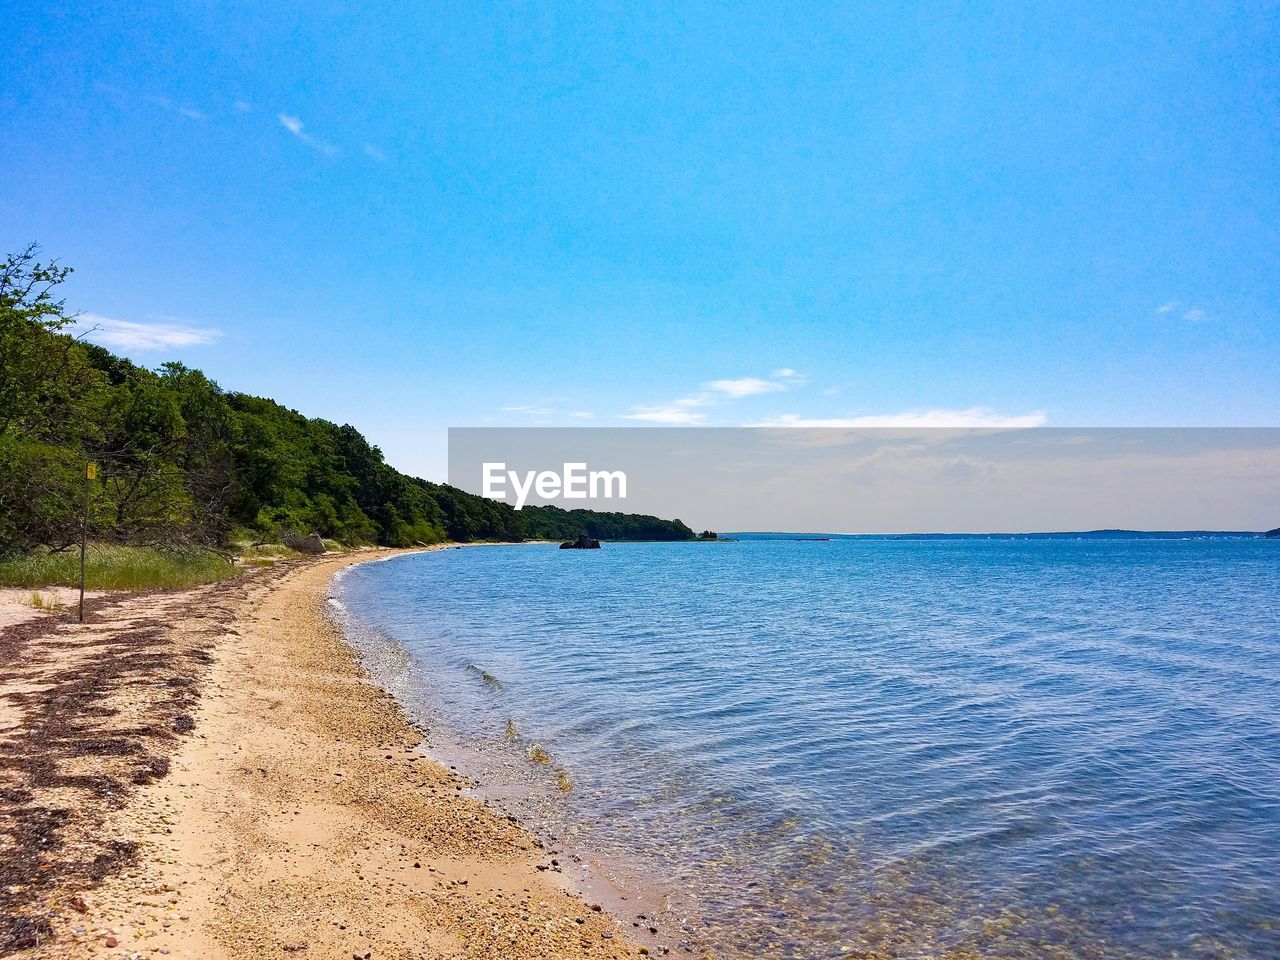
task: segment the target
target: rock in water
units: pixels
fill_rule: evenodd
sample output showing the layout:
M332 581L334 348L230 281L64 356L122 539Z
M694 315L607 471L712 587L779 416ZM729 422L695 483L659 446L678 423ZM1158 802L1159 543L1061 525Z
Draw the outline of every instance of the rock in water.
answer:
M560 546L560 549L597 549L601 548L601 544L599 540L590 537L584 534L578 536L575 540L563 542Z

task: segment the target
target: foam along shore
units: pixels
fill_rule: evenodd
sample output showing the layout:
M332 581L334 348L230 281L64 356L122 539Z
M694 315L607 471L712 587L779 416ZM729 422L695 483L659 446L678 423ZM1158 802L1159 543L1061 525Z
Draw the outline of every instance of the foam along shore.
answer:
M0 635L0 810L4 831L0 856L0 956L26 947L39 957L299 957L498 958L623 957L647 954L609 915L557 885L549 851L523 828L465 793L466 783L416 750L421 738L393 700L367 680L324 607L330 581L337 570L386 551L297 562L196 589L94 599L86 625L49 614L8 627Z

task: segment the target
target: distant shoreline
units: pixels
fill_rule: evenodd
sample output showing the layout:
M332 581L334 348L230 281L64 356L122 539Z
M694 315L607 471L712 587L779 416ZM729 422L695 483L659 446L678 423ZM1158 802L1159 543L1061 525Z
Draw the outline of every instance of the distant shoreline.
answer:
M812 540L816 539L841 540L1123 540L1241 539L1274 539L1273 531L1240 531L1194 530L1147 531L1119 529L1103 529L1084 531L946 533L938 532L900 533L834 533L822 531L807 532L773 531L729 531L720 536L742 539Z

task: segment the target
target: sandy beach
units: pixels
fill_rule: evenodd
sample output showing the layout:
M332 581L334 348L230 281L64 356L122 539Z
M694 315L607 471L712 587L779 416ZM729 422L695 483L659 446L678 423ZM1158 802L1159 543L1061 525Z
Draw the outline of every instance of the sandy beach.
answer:
M43 957L179 957L612 958L647 954L613 918L558 885L555 855L520 826L465 793L467 783L417 751L421 736L390 697L367 680L324 610L329 581L343 566L381 555L373 552L293 562L193 590L96 597L84 626L71 614L34 612L0 631L0 955Z

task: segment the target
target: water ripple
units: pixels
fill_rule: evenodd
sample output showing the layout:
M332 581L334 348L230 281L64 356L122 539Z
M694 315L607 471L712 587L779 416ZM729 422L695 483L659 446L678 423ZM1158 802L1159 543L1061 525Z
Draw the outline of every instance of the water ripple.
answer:
M521 745L506 742L509 720L572 774L574 792L535 811L588 851L659 877L700 941L749 956L995 956L1017 958L1260 957L1280 954L1280 618L1280 544L1261 541L744 541L722 544L616 544L571 564L552 547L495 547L410 557L354 569L342 579L342 598L351 615L401 646L411 659L395 691L439 730L490 751L486 773L534 782L552 774L525 763ZM502 683L480 683L472 664Z

